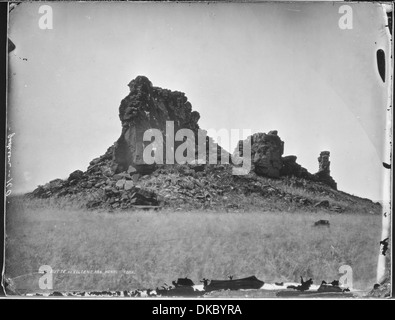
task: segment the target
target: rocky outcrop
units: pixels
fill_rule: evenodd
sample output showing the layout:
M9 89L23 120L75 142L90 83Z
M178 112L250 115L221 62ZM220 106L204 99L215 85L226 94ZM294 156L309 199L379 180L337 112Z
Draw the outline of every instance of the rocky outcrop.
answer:
M312 181L324 183L337 191L337 184L330 174L330 163L329 159L330 153L329 151L322 151L318 159L319 165L319 171L314 174L309 173L307 169L296 163L297 156L288 156L282 157L282 163L283 165L280 171L280 176L285 176L301 178Z
M244 158L244 162L251 160L251 170L260 175L275 178L280 178L280 171L282 167L282 156L284 149L284 142L280 138L275 130L267 133L256 133L246 139L247 143L251 143L251 155L245 154L243 152L243 140L239 141L237 149L235 150L235 154L238 152L240 156Z
M167 166L166 154L163 155L163 163L146 164L143 157L144 148L152 142L143 140L144 133L151 129L158 129L162 133L164 154L166 151L166 135L167 131L166 122L171 120L175 127L170 130L175 133L180 129L188 129L193 132L195 140L195 160L187 166L193 172L203 172L206 166L198 156L198 132L202 133L197 123L200 116L198 112L192 110L191 104L187 100L184 93L155 87L145 76L139 76L129 83L130 91L129 95L122 100L119 109L119 116L122 126L121 136L103 155L91 161L86 171L77 170L71 173L66 180L56 179L34 190L30 195L40 198L58 197L82 195L88 200L86 205L90 208L126 208L138 206L158 206L160 202L156 193L148 188L141 187L141 176L150 174L157 170ZM204 155L207 164L211 153L218 162L224 154L229 163L230 155L214 142L211 137L206 136L206 151ZM173 142L173 153L184 141L175 141L172 136ZM177 159L171 165L177 165Z
M121 136L103 155L92 160L86 171L77 170L71 173L67 179L55 179L33 191L30 195L37 198L64 197L69 198L90 208L119 209L136 208L156 208L167 205L173 208L212 208L216 207L237 210L241 206L237 196L241 194L247 197L256 195L264 202L270 201L273 206L277 208L281 202L304 207L312 206L314 200L288 193L289 188L281 189L282 184L286 185L288 181L292 187L305 189L322 194L331 193L326 189L336 189L337 185L330 175L329 151L323 151L319 158L319 171L313 175L296 162L297 157L293 155L283 157L284 143L275 130L267 133L256 133L239 142L235 153L245 161L251 161L251 171L240 175L234 173L234 164L229 160L225 165L218 162L223 156L230 157L228 153L206 136L206 152L199 156L199 137L202 133L198 125L199 113L193 110L184 93L154 87L147 77L139 76L129 83L130 93L123 99L119 108L119 116L122 126ZM177 161L168 164L165 153L163 157L164 163L146 164L143 158L144 148L152 142L143 140L144 133L151 129L158 129L163 137L163 152L166 153L166 145L167 121L171 121L175 126L170 130L175 133L180 129L190 129L194 136L195 149L194 160L189 163L180 165ZM172 136L174 154L184 141L175 141ZM243 152L243 146L251 144L251 152ZM211 163L212 157L217 158L217 163ZM282 178L274 182L267 178ZM336 207L332 205L326 209L331 210Z
M315 180L324 183L334 189L337 190L337 184L330 174L330 163L329 159L330 153L329 151L321 151L319 158L318 156L319 167L319 171L316 173L314 175Z
M114 145L107 150L105 154L92 160L88 168L85 172L78 170L72 172L66 180L56 179L42 186L40 186L31 193L32 196L38 198L61 197L76 197L89 208L124 209L134 207L140 207L156 208L160 204L160 200L155 192L147 188L142 187L139 183L141 175L133 171L114 174L111 168L113 164L112 157L114 150Z
M166 147L166 121L174 121L174 133L181 129L191 129L195 135L195 142L197 145L197 131L199 128L198 121L200 117L198 112L192 111L192 107L184 93L176 91L172 91L153 86L149 79L144 76L138 76L128 84L130 92L121 102L119 109L119 116L122 126L122 132L114 147L114 155L113 159L114 163L113 170L117 172L128 170L129 166L133 167L139 172L144 174L152 172L155 168L155 165L146 164L143 158L143 150L151 142L144 142L143 139L144 132L150 129L160 129L164 140L163 149L165 153ZM174 152L182 142L174 141ZM166 155L164 154L163 161L166 164Z
M293 155L288 156L282 157L282 167L280 171L280 175L283 176L290 176L288 177L294 176L298 178L302 178L312 180L313 177L311 173L309 173L307 169L303 167L296 162L297 157Z
M330 153L329 151L322 151L318 159L319 165L319 172L324 172L329 174L330 172L330 163L329 159Z
M284 143L280 138L277 131L275 130L266 133L256 133L248 137L245 141L240 140L234 154L236 159L236 155L244 159L242 161L251 161L251 171L254 171L258 175L273 178L278 178L283 176L290 177L295 177L323 183L336 190L337 190L337 185L333 178L330 175L330 170L329 151L322 151L318 159L319 163L319 171L314 174L309 173L307 169L303 167L296 162L297 157L295 155L291 155L282 157L284 150ZM243 143L250 142L251 144L251 155L243 154Z

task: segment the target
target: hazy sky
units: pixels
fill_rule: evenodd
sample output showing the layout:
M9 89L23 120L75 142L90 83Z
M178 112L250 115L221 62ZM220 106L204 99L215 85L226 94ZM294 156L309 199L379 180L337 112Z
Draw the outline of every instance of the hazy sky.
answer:
M14 132L12 154L13 192L28 191L55 178L67 178L69 173L77 169L85 170L92 159L104 153L122 132L117 110L120 102L128 93L127 83L138 75L146 75L155 86L185 92L194 109L201 114L200 127L206 129L249 129L253 132L276 130L285 144L285 155L297 154L297 162L313 173L318 170L317 158L322 150L331 150L331 172L340 190L372 199L382 199L383 161L389 162L388 154L383 155L387 98L388 70L386 84L382 82L377 71L376 50L380 48L388 52L388 40L381 7L377 4L362 3L352 4L353 28L345 30L339 28L339 7L345 3L258 3L254 4L152 3L49 3L53 9L53 30L40 30L38 22L41 3L23 3L11 12L9 35L17 48L9 56L9 133Z

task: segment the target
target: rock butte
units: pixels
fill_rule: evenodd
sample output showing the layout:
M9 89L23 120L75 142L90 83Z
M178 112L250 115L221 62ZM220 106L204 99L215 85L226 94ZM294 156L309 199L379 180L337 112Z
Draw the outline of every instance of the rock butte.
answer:
M222 170L225 166L220 164L221 151L229 158L230 163L227 167L232 167L230 154L214 143L211 137L206 137L207 159L210 153L209 147L214 148L211 153L217 154L218 165L196 163L184 165L157 164L147 165L143 159L143 149L152 142L143 142L144 132L149 129L159 129L162 133L166 133L166 121L174 121L174 130L189 129L195 134L195 144L198 140L199 120L200 116L198 112L192 110L192 106L184 93L155 87L146 76L138 76L128 84L130 92L121 102L119 109L119 116L121 123L121 134L117 141L101 156L92 160L85 172L77 170L70 174L68 180L56 179L34 190L31 194L36 197L46 197L82 194L89 200L88 206L97 207L126 208L137 205L157 206L162 201L158 195L168 183L168 178L154 182L161 186L154 190L141 186L141 180L166 176L179 180L170 182L178 187L171 187L165 197L177 199L179 187L186 190L183 195L190 193L196 201L206 201L209 194L223 194L230 183L243 185L248 194L254 188L253 181L241 180L231 174L232 170ZM318 173L312 174L296 162L297 157L293 155L284 156L284 143L275 129L266 133L255 133L247 138L251 144L251 154L243 154L243 140L239 141L236 151L246 161L251 161L251 172L246 172L246 177L260 176L270 178L293 177L320 183L336 190L337 186L330 174L329 151L322 151L318 159ZM262 194L273 188L262 186ZM175 169L184 176L172 176ZM174 141L174 150L183 142ZM217 181L207 179L208 175ZM221 174L214 173L218 169Z
M175 131L185 128L192 130L195 135L195 144L198 140L197 133L199 128L198 121L201 115L196 111L192 111L192 107L184 93L160 88L154 87L146 76L138 76L128 84L131 92L121 102L119 109L119 115L122 126L122 134L114 145L113 160L113 169L115 173L125 171L131 166L139 173L149 173L155 170L155 166L145 164L143 158L143 150L149 143L142 140L145 131L152 128L158 129L165 133L167 119L175 122ZM319 160L319 171L314 175L310 174L307 170L296 163L296 156L290 156L282 157L284 150L284 143L278 135L276 130L266 133L256 133L248 138L251 142L251 150L252 170L259 175L276 178L283 176L295 176L325 183L337 190L336 184L330 175L329 166L329 151L322 151ZM243 141L239 141L240 154L244 157L242 147ZM218 161L222 149L218 146ZM181 142L175 142L174 151L178 146Z
M144 174L151 173L156 169L156 165L147 165L143 159L143 150L151 142L143 142L143 136L145 131L151 129L159 129L164 136L166 133L166 121L174 121L174 131L176 132L180 129L191 129L196 138L195 143L197 144L200 114L196 111L192 111L192 107L184 93L176 91L172 91L153 86L147 77L143 76L138 76L128 84L130 92L121 102L119 109L119 117L121 121L122 129L121 135L114 145L113 156L113 165L112 169L116 173L127 170L131 165L138 172ZM219 158L222 149L212 142ZM174 141L174 151L183 142ZM207 142L211 139L207 137ZM207 148L211 146L207 143ZM166 146L162 149L166 150Z

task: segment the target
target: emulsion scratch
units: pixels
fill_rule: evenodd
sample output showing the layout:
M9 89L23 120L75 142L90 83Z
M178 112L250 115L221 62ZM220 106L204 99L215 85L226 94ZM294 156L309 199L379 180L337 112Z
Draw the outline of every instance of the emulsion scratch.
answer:
M385 192L383 196L383 205L382 230L381 239L385 239L380 242L380 249L377 266L377 274L376 278L378 283L384 281L387 273L386 252L388 247L387 242L390 236L391 222L390 211L391 213L391 176L390 171L392 168L392 137L390 128L392 127L392 86L390 85L392 78L392 71L390 67L390 63L392 58L392 48L391 44L392 38L392 15L393 7L392 5L380 4L382 11L383 26L385 31L388 49L384 53L389 57L385 63L384 67L388 70L387 80L387 103L385 107L387 111L385 142L385 156L387 161L383 161L383 167L390 170L385 170L384 176L384 181L383 185Z
M12 139L15 134L16 133L12 133L8 135L7 139L7 168L8 166L6 181L6 196L8 196L11 194L12 190L11 191L12 185L11 171L12 163L11 165L12 149Z

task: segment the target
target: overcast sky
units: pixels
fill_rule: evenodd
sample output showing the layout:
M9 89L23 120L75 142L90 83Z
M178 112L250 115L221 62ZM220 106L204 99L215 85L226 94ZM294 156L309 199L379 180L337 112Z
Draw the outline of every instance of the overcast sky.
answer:
M386 117L388 74L384 84L377 71L376 50L381 48L388 53L388 40L381 7L377 4L361 3L348 5L352 7L353 29L341 30L339 24L341 3L258 3L254 4L154 3L58 3L49 3L53 10L53 30L40 30L38 22L41 16L38 11L42 3L24 3L10 13L9 36L17 47L9 56L9 133L13 132L12 162L13 192L25 192L56 178L65 178L76 169L86 170L90 160L104 153L122 132L117 110L120 102L128 93L127 83L139 75L146 75L155 86L185 92L194 109L201 114L200 127L206 129L249 129L253 132L276 130L285 144L284 155L297 155L297 162L313 173L318 170L317 158L323 149L331 152L331 172L340 190L376 200L382 199L383 161L389 162L388 154L383 154Z

